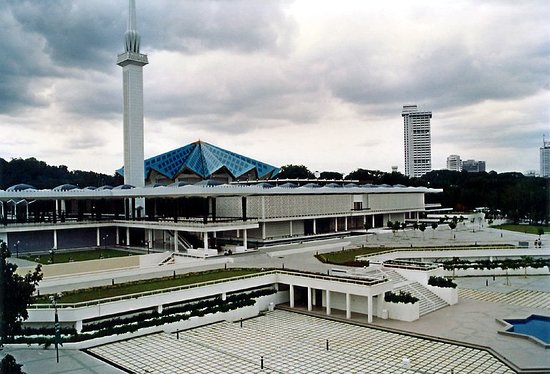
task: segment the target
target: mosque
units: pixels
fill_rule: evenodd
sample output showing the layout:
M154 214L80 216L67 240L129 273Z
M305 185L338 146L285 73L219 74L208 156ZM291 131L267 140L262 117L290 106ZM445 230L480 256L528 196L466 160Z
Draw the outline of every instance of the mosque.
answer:
M131 0L128 29L125 35L125 51L118 55L117 63L123 70L123 127L124 167L116 171L125 178L122 186L90 186L82 188L65 184L48 190L36 190L30 181L0 191L0 239L21 253L85 247L112 246L138 247L148 250L172 250L200 258L238 252L273 244L303 241L364 233L366 228L383 227L388 220L404 222L421 218L426 210L433 207L425 202L425 194L442 192L431 188L379 185L361 185L347 181L321 182L317 180L297 182L276 180L279 168L221 148L203 141L198 141L150 158L144 159L143 67L148 64L147 55L140 53L140 36L137 30L135 8Z

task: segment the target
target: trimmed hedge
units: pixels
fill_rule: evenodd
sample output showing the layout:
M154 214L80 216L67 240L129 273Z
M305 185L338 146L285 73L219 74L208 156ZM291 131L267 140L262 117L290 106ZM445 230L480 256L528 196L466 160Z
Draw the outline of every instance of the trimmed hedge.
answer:
M391 292L393 291L389 291L384 294L384 299L386 302L399 303L409 303L413 304L419 301L419 299L413 296L412 296L410 292L399 291L399 293L398 294Z
M182 305L165 308L161 314L155 311L141 313L128 317L111 319L87 324L83 326L81 334L77 334L75 328L62 328L62 335L68 335L62 341L67 342L77 342L105 336L134 332L142 328L157 326L186 320L194 316L201 317L208 314L214 314L220 312L226 312L255 304L256 298L276 293L275 289L268 288L237 294L227 295L226 300L222 300L220 297L192 302ZM13 343L42 344L50 345L54 335L54 328L24 328L23 332L25 336L20 336L9 342ZM44 336L30 337L29 335L46 335Z
M442 288L456 288L457 284L455 283L450 279L443 277L434 276L430 276L429 280L428 281L428 285L429 285Z

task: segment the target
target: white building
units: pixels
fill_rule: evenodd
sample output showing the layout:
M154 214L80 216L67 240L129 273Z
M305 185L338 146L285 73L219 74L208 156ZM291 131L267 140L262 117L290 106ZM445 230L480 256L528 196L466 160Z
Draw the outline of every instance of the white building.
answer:
M545 141L547 140L543 139L543 145L540 149L540 176L543 177L550 177L550 141Z
M462 166L462 162L460 156L458 155L449 155L446 162L447 168L448 170L457 171L461 171Z
M418 111L417 105L403 105L402 116L404 120L404 143L405 165L405 175L412 177L419 177L431 171L431 137L430 120L432 117L432 112L425 112Z

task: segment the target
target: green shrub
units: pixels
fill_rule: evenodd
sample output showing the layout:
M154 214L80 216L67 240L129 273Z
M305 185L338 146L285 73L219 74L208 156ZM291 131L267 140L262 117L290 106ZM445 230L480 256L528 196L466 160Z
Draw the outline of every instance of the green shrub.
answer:
M428 285L429 285L442 288L456 288L457 284L455 283L450 279L443 277L434 276L430 276L429 280L428 281Z
M389 291L384 294L384 299L386 302L399 303L409 303L413 304L419 301L419 299L413 296L412 296L410 292L399 291L399 293L398 294L391 292L393 291Z

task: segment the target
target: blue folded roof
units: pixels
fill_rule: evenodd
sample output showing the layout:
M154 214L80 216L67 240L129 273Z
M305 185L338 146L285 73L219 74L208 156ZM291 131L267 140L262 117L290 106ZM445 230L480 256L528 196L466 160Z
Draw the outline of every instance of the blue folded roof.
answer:
M183 171L188 170L205 179L209 178L213 174L221 169L226 169L235 179L255 169L258 178L267 178L272 177L279 173L280 169L273 166L233 152L228 151L205 142L199 141L187 145L145 160L144 165L145 179L153 169L169 178L173 179ZM117 170L120 175L124 175L124 168Z

